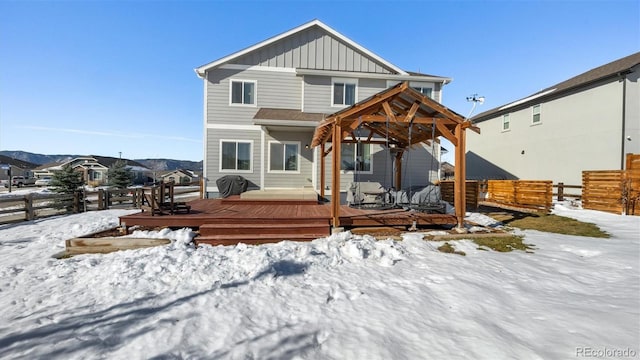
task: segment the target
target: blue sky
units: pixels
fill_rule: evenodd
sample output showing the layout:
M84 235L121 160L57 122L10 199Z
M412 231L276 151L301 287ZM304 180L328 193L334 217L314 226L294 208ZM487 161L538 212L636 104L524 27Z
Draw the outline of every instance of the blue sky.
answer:
M578 74L640 50L640 1L419 1L260 1L256 2L226 1L158 2L154 1L30 2L7 2L0 0L0 150L20 150L48 154L91 154L132 158L169 158L198 161L202 159L202 80L195 75L194 68L237 51L314 19L319 19L339 32L403 69L454 78L444 89L443 104L466 116L472 108L466 97L475 93L486 97L485 104L477 108L476 113L513 101Z

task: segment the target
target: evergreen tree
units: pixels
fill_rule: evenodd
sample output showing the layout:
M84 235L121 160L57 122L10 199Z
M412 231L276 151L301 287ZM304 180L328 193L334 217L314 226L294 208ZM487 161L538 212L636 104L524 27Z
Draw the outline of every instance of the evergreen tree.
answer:
M68 164L63 167L61 171L54 172L50 185L54 188L53 190L58 193L69 194L73 194L79 187L83 185L82 173L77 172Z
M125 166L127 166L126 162L122 160L118 160L109 168L108 173L108 184L115 187L119 189L124 189L132 185L133 181L134 175L130 169Z

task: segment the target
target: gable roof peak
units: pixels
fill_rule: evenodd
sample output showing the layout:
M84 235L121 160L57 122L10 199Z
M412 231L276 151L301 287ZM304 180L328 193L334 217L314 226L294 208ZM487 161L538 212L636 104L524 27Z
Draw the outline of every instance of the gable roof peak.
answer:
M260 48L267 46L296 33L301 32L315 26L317 26L332 35L384 65L402 75L408 75L408 73L400 68L384 59L345 36L317 19L314 19L310 21L283 33L272 37L244 49L231 54L214 61L201 66L195 69L196 74L202 78L208 70L215 68L231 61Z

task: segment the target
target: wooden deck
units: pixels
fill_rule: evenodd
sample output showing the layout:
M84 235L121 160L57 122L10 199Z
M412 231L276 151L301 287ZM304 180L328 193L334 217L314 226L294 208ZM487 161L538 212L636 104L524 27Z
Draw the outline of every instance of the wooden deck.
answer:
M284 240L307 241L331 235L330 205L307 200L244 200L237 196L223 199L202 199L189 202L192 211L188 214L153 216L148 212L144 212L120 217L120 224L125 223L128 227L136 225L178 228L186 227L197 228L200 233L196 240L196 244L229 245L240 243L259 243L276 242ZM399 209L385 210L364 210L341 206L340 224L346 228L369 226L456 225L455 215L427 214Z

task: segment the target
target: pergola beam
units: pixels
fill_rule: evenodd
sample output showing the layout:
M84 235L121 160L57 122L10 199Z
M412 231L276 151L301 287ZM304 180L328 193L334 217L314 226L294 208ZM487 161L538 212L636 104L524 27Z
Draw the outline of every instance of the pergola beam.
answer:
M433 124L434 119L439 122L446 126L452 126L453 129L457 123L456 122L446 118L437 117L433 117L415 116L413 123L416 124ZM388 121L386 115L363 115L361 116L363 123L379 123ZM406 120L406 116L396 116L396 120L399 122L410 122Z
M419 102L414 102L412 106L409 110L407 114L404 119L404 122L411 122L413 119L416 113L419 108Z

